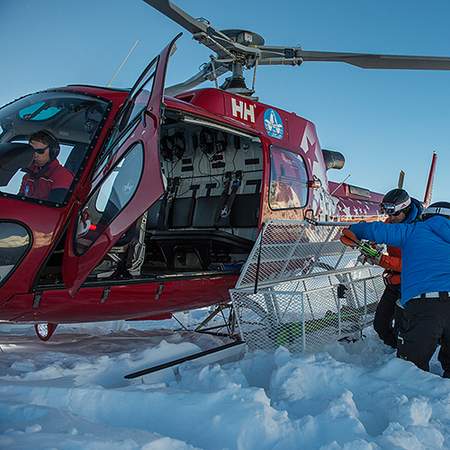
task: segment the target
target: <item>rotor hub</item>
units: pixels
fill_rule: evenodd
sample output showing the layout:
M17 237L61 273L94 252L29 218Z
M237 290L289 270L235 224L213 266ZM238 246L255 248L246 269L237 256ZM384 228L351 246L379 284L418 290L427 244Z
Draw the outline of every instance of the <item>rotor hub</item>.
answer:
M244 77L240 76L234 76L226 78L224 82L220 87L220 89L233 93L242 95L249 96L253 95L254 91L253 89L249 89L246 85Z
M265 41L263 37L257 33L251 31L240 29L229 29L225 30L220 31L232 40L232 41L242 45L251 46L259 46L264 45Z

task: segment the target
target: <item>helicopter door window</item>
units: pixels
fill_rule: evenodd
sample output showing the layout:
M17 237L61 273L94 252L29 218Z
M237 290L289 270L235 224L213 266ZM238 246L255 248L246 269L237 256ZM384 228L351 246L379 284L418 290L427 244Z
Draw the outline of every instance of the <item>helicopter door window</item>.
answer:
M271 210L276 210L302 208L307 204L308 188L308 176L304 160L300 155L277 147L271 147L271 154L269 204Z
M132 198L139 184L142 172L144 160L144 150L141 143L138 143L133 146L114 168L99 187L95 190L86 204L81 210L79 215L75 243L76 252L79 255L83 254L96 240L118 215L128 204Z
M141 77L133 88L117 117L113 131L103 151L100 155L95 173L96 176L104 166L106 162L107 157L115 153L120 146L116 140L121 137L120 142L124 142L123 132L128 137L139 122L138 118L142 115L143 111L147 108L147 104L151 96L159 58L155 58L149 65Z

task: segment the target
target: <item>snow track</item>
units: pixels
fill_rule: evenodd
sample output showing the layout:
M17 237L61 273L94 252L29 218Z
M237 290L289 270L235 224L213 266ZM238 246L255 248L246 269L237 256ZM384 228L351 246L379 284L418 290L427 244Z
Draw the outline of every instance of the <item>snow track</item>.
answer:
M191 363L183 365L176 371L169 369L152 376L129 381L122 379L126 373L163 361L168 356L175 358L219 344L218 338L181 333L127 330L105 335L105 329L88 329L90 336L73 327L62 329L47 345L36 340L28 327L1 327L0 338L0 448L9 450L44 449L132 450L231 449L253 450L286 449L431 449L450 448L450 382L432 373L424 373L407 362L398 359L370 333L366 340L352 344L334 344L321 353L294 356L281 348L274 354L250 353L241 361L220 365L201 366ZM438 374L439 369L435 360L431 369Z

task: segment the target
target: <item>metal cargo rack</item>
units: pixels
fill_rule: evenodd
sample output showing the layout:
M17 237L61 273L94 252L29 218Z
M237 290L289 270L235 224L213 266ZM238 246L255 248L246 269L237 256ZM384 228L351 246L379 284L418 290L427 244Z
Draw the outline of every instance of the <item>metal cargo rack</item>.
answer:
M295 221L271 221L264 226L234 288L230 292L238 323L241 336L251 350L271 350L283 345L293 352L318 350L326 344L347 337L357 337L367 325L372 322L376 306L384 290L381 268L361 263L358 259L359 251L342 245L339 240L342 228L347 227L346 223Z

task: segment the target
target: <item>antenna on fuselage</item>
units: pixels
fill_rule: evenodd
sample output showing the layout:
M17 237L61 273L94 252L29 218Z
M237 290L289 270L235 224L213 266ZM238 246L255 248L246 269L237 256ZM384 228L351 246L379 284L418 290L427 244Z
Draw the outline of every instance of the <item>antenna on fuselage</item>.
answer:
M402 169L399 174L398 185L396 186L400 189L403 189L404 183L405 173Z
M137 46L139 42L139 40L136 40L134 44L130 49L128 53L113 75L107 85L107 87L111 87L112 83L126 63L133 52Z
M347 181L351 176L351 174L348 174L344 179L342 182L340 182L330 194L331 195L332 195Z
M432 198L432 193L434 180L437 161L437 153L433 151L431 163L428 176L423 202L425 207L428 207L431 202Z

